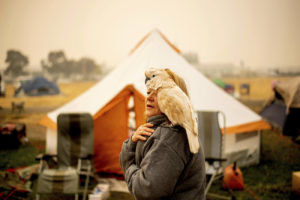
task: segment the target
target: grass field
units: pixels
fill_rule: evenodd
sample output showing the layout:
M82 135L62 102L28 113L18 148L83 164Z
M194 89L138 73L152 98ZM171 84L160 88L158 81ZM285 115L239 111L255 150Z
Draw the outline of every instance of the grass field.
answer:
M7 85L5 98L0 98L0 123L7 122L21 122L26 124L29 143L19 149L0 151L0 171L16 167L29 165L35 162L34 158L40 152L44 152L45 138L45 128L38 124L38 120L44 116L48 112L60 106L73 99L96 83L97 82L79 82L70 84L65 83L59 85L62 94L53 96L41 97L13 97L14 92L12 85ZM300 171L300 150L299 146L291 142L290 138L282 136L277 130L267 130L262 133L261 161L259 165L246 168L242 168L246 189L242 191L234 191L234 195L239 199L292 199L291 188L291 177L292 171ZM239 97L241 101L256 112L260 111L264 103L272 96L271 83L276 78L262 77L256 78L226 78L224 81L238 88L241 83L246 83L250 84L250 94ZM25 108L24 112L11 112L11 101L18 102L25 101ZM212 185L211 191L220 194L229 195L228 191L222 189L220 180ZM109 199L133 199L127 195L114 193ZM287 77L279 77L278 79L284 81Z

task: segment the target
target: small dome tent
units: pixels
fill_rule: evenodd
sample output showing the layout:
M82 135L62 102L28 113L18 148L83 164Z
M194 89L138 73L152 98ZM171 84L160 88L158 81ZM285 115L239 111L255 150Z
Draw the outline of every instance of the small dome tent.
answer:
M48 80L43 77L36 77L31 80L21 83L21 85L15 92L14 96L18 96L22 94L30 96L35 96L54 95L59 94L60 92L59 88L55 82L52 82Z

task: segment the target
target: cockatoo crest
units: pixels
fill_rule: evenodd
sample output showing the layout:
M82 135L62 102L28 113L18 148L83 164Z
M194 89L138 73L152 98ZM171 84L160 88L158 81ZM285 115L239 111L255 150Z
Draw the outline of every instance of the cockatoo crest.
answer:
M145 72L146 80L146 86L148 90L154 90L157 94L157 99L159 108L161 112L165 114L173 125L179 125L183 127L186 131L187 137L189 143L190 151L193 153L197 153L199 148L198 133L198 128L195 114L192 107L190 100L186 93L175 83L173 75L168 74L169 69L160 69L150 68Z
M147 89L149 90L149 89L157 91L159 89L163 87L163 88L172 87L176 86L175 82L172 80L170 76L165 69L163 69L149 68L145 73L146 79L146 81L145 79Z

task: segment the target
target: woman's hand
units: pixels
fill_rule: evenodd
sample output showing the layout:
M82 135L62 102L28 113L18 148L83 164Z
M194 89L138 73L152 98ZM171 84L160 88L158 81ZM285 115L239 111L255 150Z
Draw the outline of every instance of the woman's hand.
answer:
M147 138L142 136L151 136L154 131L154 129L149 128L153 126L154 125L150 123L146 123L142 125L138 127L138 128L134 133L131 138L133 142L137 142L139 140L145 141L146 139Z

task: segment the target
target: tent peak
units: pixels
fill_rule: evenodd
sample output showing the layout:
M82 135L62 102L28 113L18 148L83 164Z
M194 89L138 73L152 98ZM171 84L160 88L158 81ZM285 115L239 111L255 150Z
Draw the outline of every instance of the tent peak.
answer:
M155 35L159 35L171 48L179 54L181 54L181 52L175 45L170 42L167 38L159 29L155 28L154 29L146 34L136 45L130 52L129 55L130 55L136 51L146 40L154 36Z

